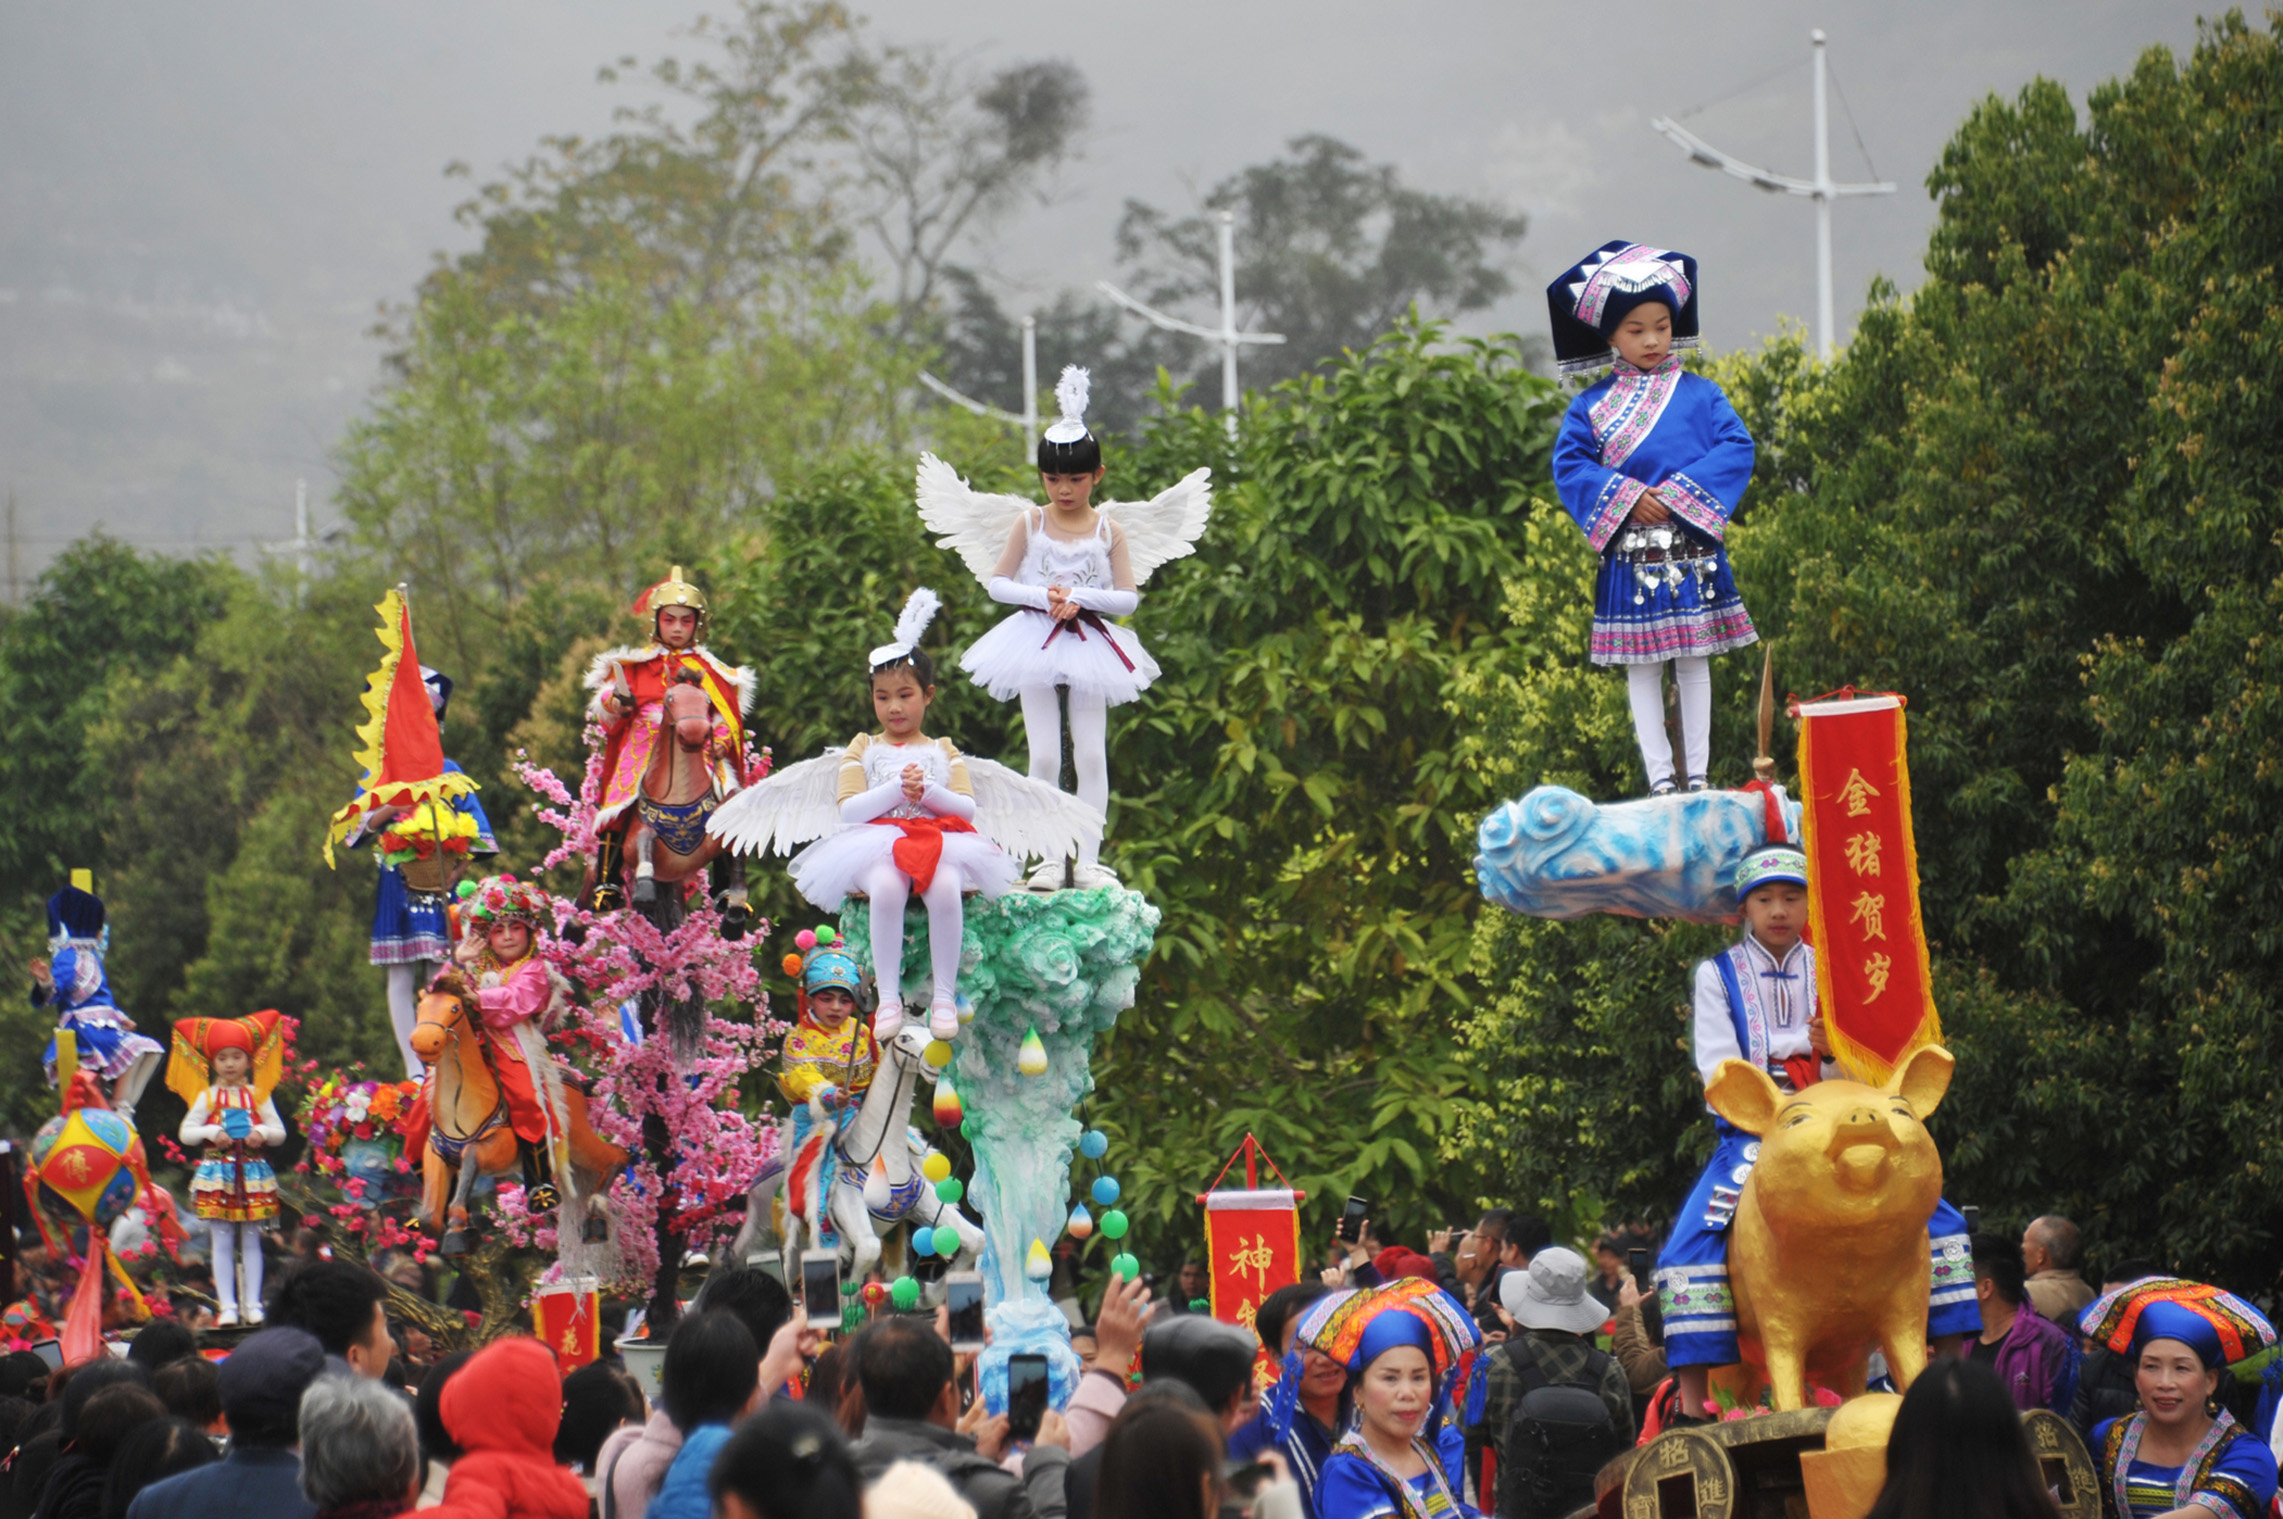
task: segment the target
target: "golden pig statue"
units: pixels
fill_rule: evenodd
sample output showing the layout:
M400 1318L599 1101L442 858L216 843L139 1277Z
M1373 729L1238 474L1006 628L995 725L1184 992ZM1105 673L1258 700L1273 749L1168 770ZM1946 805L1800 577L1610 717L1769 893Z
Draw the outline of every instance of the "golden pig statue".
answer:
M1745 1184L1728 1236L1728 1264L1742 1355L1765 1373L1776 1410L1804 1408L1810 1379L1849 1397L1862 1393L1869 1349L1882 1349L1897 1390L1905 1389L1927 1363L1926 1329L1931 1271L1926 1232L1944 1183L1941 1160L1923 1120L1936 1109L1951 1081L1955 1059L1939 1045L1914 1051L1883 1089L1848 1080L1823 1081L1788 1096L1758 1067L1735 1058L1722 1062L1706 1092L1713 1111L1760 1141L1760 1154Z

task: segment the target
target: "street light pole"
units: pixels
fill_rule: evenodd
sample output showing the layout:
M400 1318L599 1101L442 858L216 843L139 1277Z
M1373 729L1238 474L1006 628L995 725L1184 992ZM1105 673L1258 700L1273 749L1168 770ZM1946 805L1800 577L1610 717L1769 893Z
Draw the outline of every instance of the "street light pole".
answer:
M970 397L929 373L922 370L919 377L922 384L944 398L975 414L1020 428L1025 438L1027 451L1035 452L1038 441L1036 326L1035 315L1026 314L1021 320L1022 336L1023 411L1019 414L1009 412Z
M1219 212L1217 234L1221 321L1218 329L1187 322L1158 311L1106 282L1098 282L1097 288L1112 301L1163 329L1194 336L1221 346L1223 405L1231 437L1235 434L1237 409L1241 396L1238 374L1238 354L1242 344L1283 344L1287 339L1281 334L1239 332L1237 325L1234 273L1233 212Z
M1814 179L1806 180L1774 173L1713 147L1671 118L1657 117L1650 126L1687 151L1692 162L1721 171L1771 193L1779 192L1813 199L1816 203L1817 345L1820 356L1827 362L1835 355L1835 319L1830 208L1836 198L1895 194L1897 186L1889 181L1841 183L1831 179L1828 142L1826 35L1820 28L1811 32L1813 76Z

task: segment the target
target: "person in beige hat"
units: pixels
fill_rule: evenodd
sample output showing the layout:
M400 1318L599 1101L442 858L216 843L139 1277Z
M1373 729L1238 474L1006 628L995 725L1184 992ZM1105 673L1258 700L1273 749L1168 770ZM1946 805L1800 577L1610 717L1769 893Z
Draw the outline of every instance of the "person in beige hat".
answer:
M977 1519L975 1508L964 1500L942 1475L919 1462L907 1460L893 1463L867 1491L865 1502L866 1519Z
M1635 1430L1630 1389L1623 1369L1613 1357L1595 1347L1591 1338L1608 1319L1608 1311L1589 1294L1592 1270L1581 1254L1560 1245L1536 1251L1526 1268L1509 1271L1499 1282L1500 1307L1516 1332L1491 1350L1486 1361L1487 1387L1484 1417L1466 1431L1471 1448L1491 1447L1497 1451L1501 1472L1510 1469L1503 1443L1517 1405L1528 1392L1540 1386L1578 1386L1597 1393L1605 1407L1618 1445L1631 1446Z

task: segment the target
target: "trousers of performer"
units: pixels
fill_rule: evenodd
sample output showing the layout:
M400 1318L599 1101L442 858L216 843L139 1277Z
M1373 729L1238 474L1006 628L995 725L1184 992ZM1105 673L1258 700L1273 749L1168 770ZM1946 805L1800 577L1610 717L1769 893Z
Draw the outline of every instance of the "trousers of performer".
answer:
M1651 789L1670 784L1675 780L1674 758L1666 722L1663 683L1664 663L1626 665L1628 702ZM1708 776L1711 716L1710 660L1704 656L1688 656L1670 660L1678 693L1685 773L1693 784Z

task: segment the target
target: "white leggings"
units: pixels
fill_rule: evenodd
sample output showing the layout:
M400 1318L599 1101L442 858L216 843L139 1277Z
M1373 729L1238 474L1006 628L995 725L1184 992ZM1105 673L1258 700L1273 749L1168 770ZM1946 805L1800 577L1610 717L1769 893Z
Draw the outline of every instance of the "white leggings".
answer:
M862 882L869 901L873 964L881 1002L901 1005L904 917L911 890L911 878L892 862L882 862ZM931 1004L950 1005L955 1001L964 930L962 895L965 883L961 871L947 860L940 862L922 899L928 915L932 980Z
M1663 664L1633 664L1627 666L1629 704L1651 788L1674 780L1673 756L1665 722L1662 683ZM1688 779L1704 778L1708 773L1711 706L1709 659L1701 655L1672 660L1679 697L1684 754Z
M1073 688L1069 693L1070 724L1077 779L1076 794L1106 816L1109 794L1106 752L1107 730L1107 704L1099 693L1083 693ZM1060 789L1061 776L1061 717L1057 686L1023 687L1020 696L1028 741L1030 777ZM1101 840L1096 837L1083 844L1082 863L1097 863Z
M251 1308L260 1309L264 1279L264 1263L261 1242L261 1224L257 1222L234 1222L216 1219L208 1221L211 1238L212 1271L217 1301L224 1311L235 1312L240 1309L239 1275L241 1259L244 1281L244 1301Z
M404 1060L408 1079L419 1080L427 1068L412 1049L411 1036L417 1021L419 992L433 976L437 967L435 961L421 960L387 966L387 1001L392 1024Z

